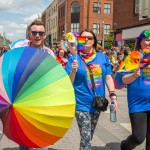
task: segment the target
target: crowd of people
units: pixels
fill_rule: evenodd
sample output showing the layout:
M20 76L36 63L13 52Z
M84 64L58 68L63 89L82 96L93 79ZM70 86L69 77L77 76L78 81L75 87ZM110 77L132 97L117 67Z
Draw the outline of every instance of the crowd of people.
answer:
M113 47L109 50L102 50L102 52L97 49L97 39L95 35L91 30L87 29L83 30L79 35L85 37L85 48L83 51L79 51L68 43L69 52L61 46L57 46L52 50L44 46L44 41L46 37L45 27L43 23L39 21L36 21L31 24L29 35L30 39L26 46L38 48L53 56L65 69L69 76L75 91L76 107L75 115L79 129L81 139L80 142L80 150L91 150L91 143L94 133L101 111L96 110L93 105L93 100L95 96L99 95L105 97L106 86L109 92L110 101L114 101L114 109L117 109L117 96L115 92L115 87L113 79L120 65L120 62L124 60L133 51L127 44L124 48ZM146 137L146 150L150 150L150 131L149 127L150 123L150 96L149 92L150 86L150 82L149 78L144 78L143 68L137 68L131 71L124 74L121 79L124 84L127 85L128 91L128 99L129 115L131 122L132 130L132 134L125 140L121 142L121 150L131 150L142 143ZM135 50L140 52L146 49L148 50L142 53L146 53L150 52L150 36L147 36L146 32L150 32L150 30L144 31L139 35L138 41L136 41ZM92 72L95 85L96 91L94 94L93 90L90 75L91 71ZM8 50L6 47L0 48L1 55ZM20 146L20 150L29 150L29 148L24 146ZM46 148L40 148L40 150L46 150L49 148L45 147ZM149 68L147 65L147 71Z

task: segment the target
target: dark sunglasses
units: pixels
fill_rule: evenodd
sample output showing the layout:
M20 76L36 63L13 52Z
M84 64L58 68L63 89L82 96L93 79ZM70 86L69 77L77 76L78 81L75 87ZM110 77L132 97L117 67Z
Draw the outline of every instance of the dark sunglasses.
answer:
M32 35L37 36L35 35L39 34L39 36L44 36L45 34L45 32L41 31L31 31Z
M95 38L91 36L85 36L85 38L89 40L93 40Z

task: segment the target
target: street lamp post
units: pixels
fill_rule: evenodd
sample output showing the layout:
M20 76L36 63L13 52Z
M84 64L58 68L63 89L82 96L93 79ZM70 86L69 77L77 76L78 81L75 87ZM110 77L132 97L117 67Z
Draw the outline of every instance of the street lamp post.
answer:
M104 29L105 23L103 19L102 24L102 47L104 48L105 47L104 42Z

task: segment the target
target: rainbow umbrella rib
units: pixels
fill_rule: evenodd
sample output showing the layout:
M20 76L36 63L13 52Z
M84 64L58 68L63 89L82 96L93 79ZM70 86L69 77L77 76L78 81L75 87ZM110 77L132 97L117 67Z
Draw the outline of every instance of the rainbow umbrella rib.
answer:
M51 56L43 51L35 48L27 47L21 47L19 48L13 48L13 50L9 51L0 58L0 118L2 119L4 127L4 133L8 138L21 145L32 148L38 148L47 146L52 145L56 142L63 137L70 127L74 117L75 107L75 100L73 87L70 81L69 77L62 66Z

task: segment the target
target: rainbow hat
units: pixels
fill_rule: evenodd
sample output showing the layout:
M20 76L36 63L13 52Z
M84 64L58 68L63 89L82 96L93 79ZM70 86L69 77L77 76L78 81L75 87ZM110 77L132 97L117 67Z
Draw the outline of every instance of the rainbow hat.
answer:
M141 42L142 39L146 38L150 38L150 30L144 30L144 32L143 30L137 38L137 42Z

